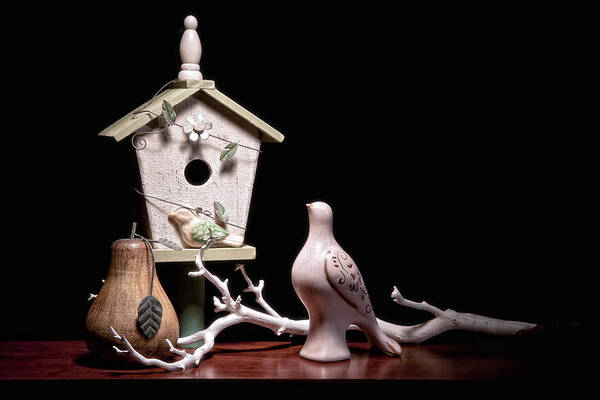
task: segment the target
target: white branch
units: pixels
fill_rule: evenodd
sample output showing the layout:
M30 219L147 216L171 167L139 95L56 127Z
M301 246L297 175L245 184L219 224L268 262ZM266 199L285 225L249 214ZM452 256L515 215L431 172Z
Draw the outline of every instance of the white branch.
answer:
M438 308L430 305L424 301L418 303L404 298L399 291L395 285L391 296L394 302L407 307L424 311L428 312L436 316L436 317L440 317L444 316L444 312Z
M244 292L251 292L255 294L256 302L269 314L276 317L281 317L264 299L262 295L262 291L264 287L264 281L260 279L258 286L255 286L251 280L248 276L245 270L245 266L242 264L237 264L235 270L240 270L242 274L248 285L247 289L244 289Z
M127 353L140 363L144 365L160 367L166 370L183 372L187 368L198 365L200 360L204 353L197 358L195 351L194 354L189 354L183 351L175 349L169 341L167 341L170 347L171 351L184 357L180 360L175 362L165 362L159 359L153 358L147 358L136 351L124 335L119 335L111 326L115 338L121 341L122 345L126 347L125 350L117 348L116 346L112 347L119 353Z
M175 348L172 343L169 339L166 339L166 341L169 346L169 350L173 353L183 357L187 357L189 354L186 352L182 350Z
M217 238L212 235L212 229L209 228L209 240L201 247L196 259L195 263L197 267L198 271L193 271L188 273L188 275L193 277L202 276L206 270L203 264L202 259L206 250L213 246L217 242Z
M98 296L97 294L91 293L90 293L88 298L88 302L92 300L95 300ZM105 281L105 279L101 279L103 280L100 282L104 283Z
M255 293L257 303L267 312L257 311L242 304L240 295L235 299L231 296L228 285L228 279L222 280L206 269L202 262L203 253L215 243L211 233L211 238L200 250L195 259L197 270L189 273L190 276L203 276L219 290L222 298L212 297L216 312L229 311L228 315L218 318L206 329L178 339L177 345L186 345L202 341L204 343L192 353L177 349L167 340L170 351L183 358L177 361L169 362L145 357L136 351L125 337L119 334L111 327L114 337L120 341L126 349L113 348L120 353L127 353L142 364L155 366L171 371L184 371L189 368L197 366L205 355L213 348L216 336L223 330L231 326L246 322L270 329L276 334L307 335L309 326L309 320L292 320L281 316L271 308L261 295L265 283L261 280L256 287L247 275L243 265L238 267L248 284L246 291ZM401 343L419 343L446 331L453 330L465 330L497 335L513 335L535 328L535 324L513 321L501 320L478 315L457 312L449 309L444 311L425 302L415 302L404 298L395 286L391 296L397 304L431 313L436 317L419 325L407 326L397 325L378 319L379 325L386 335ZM357 326L351 325L348 330L360 330Z
M396 303L411 308L425 311L435 315L435 318L418 325L410 326L406 326L396 325L382 320L378 320L380 326L385 333L389 336L400 342L407 343L420 343L449 330L462 330L501 336L516 335L537 328L536 324L517 321L503 320L467 313L463 313L448 309L444 311L423 301L419 303L404 298L400 293L395 286L391 296Z

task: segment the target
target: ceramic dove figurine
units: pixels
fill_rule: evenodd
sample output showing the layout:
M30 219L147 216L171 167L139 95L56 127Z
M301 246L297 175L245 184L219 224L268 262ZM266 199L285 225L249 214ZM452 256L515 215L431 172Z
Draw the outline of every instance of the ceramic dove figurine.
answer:
M210 236L209 227L212 231L213 235L218 238L217 243L230 247L239 247L243 245L244 238L239 235L231 234L225 229L210 220L201 218L185 207L180 207L168 215L168 220L178 228L182 241L188 246L194 248L202 247L208 240Z
M321 202L307 204L309 219L309 232L307 240L297 257L292 268L292 280L295 291L309 312L309 330L305 344L300 352L300 356L316 361L329 362L350 359L350 353L346 343L346 331L349 325L356 324L366 335L370 343L389 355L400 355L401 349L398 343L384 334L378 325L369 298L365 284L358 268L349 255L342 249L333 236L332 224L333 216L332 210L328 204Z

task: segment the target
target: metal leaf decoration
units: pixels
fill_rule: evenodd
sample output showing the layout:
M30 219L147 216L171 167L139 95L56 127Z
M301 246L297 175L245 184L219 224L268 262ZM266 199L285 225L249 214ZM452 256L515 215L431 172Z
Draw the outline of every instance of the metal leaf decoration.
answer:
M159 239L155 241L173 250L180 251L183 249L176 243L167 239L163 238L159 238Z
M226 161L234 157L238 149L238 143L228 143L223 150L220 155L220 160L222 161Z
M222 222L227 223L229 218L224 206L220 203L218 201L214 201L214 204L215 216L218 220Z
M161 324L163 309L161 304L157 298L151 295L143 299L138 307L138 317L137 321L140 332L148 339L152 338L157 332Z
M163 100L162 105L162 116L166 122L170 125L174 124L176 120L176 113L173 108L171 104L165 100Z

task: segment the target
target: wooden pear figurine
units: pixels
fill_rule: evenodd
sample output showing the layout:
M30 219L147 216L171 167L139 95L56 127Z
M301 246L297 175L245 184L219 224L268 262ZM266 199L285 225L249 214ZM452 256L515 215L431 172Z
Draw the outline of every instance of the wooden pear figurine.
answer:
M210 238L210 233L209 229L212 230L212 234L218 238L217 243L230 247L239 247L243 245L244 238L239 235L230 234L227 230L218 225L211 220L201 218L185 207L180 207L170 214L168 216L169 221L177 227L182 240L187 246L194 248L202 247Z
M115 241L112 245L111 263L106 280L88 313L85 324L85 341L90 352L104 359L122 362L130 362L134 361L125 354L115 352L113 346L121 346L121 342L115 338L109 327L112 327L120 334L124 335L138 352L149 358L167 358L172 356L166 338L175 344L179 336L179 322L175 311L161 285L157 275L152 280L152 256L148 245L140 239L122 239ZM143 334L138 324L138 313L140 304L149 294L151 283L153 295L161 303L162 309L161 320L157 330L150 338Z
M346 331L349 325L356 324L366 335L369 341L385 353L391 355L401 355L401 349L398 343L384 334L378 325L370 301L365 284L358 268L350 257L335 240L332 228L333 214L330 206L322 202L307 204L309 219L309 232L307 240L297 257L292 268L292 280L295 291L307 309L309 316L309 330L305 344L300 352L300 356L316 361L329 362L350 359L350 353L346 343Z

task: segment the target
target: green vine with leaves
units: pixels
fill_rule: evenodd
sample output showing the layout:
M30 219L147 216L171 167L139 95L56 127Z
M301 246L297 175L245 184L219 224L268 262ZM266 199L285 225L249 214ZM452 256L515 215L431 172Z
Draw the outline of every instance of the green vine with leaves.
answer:
M137 132L132 138L132 145L137 150L141 150L145 148L146 144L145 140L137 137L141 135L161 133L166 131L169 127L174 126L181 128L184 132L189 134L190 140L197 141L199 137L204 139L211 137L222 141L227 142L220 155L220 161L227 161L233 159L240 147L255 151L260 152L261 150L222 138L205 131L212 128L212 124L204 120L202 116L198 117L188 117L183 125L177 122L177 114L172 105L167 101L163 99L162 106L162 113L159 115L149 110L145 110L135 111L134 114L148 113L164 122L165 127L156 131L147 131ZM137 144L141 144L139 147Z

